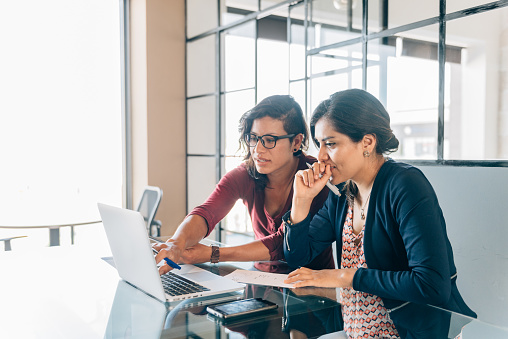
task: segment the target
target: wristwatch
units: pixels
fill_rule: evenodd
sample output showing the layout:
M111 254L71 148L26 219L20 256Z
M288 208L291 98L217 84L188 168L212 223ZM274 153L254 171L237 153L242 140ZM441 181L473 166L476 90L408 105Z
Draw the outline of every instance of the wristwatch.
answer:
M211 244L212 252L210 260L211 263L217 263L219 262L220 252L220 248L218 246L212 245Z

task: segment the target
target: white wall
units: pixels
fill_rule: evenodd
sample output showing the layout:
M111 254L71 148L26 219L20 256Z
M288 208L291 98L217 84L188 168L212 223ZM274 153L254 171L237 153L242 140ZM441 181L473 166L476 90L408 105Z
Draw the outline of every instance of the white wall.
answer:
M508 168L462 167L419 166L434 187L446 220L448 235L452 245L458 272L458 278L457 283L460 291L467 304L478 314L478 318L483 321L507 327L508 321L508 247L506 243L508 239Z

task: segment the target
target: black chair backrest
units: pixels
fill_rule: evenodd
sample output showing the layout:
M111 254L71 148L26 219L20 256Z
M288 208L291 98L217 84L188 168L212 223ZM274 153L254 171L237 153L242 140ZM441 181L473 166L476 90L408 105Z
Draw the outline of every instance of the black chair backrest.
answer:
M158 187L150 186L146 186L137 208L137 211L141 213L146 223L147 230L150 235L150 229L153 222L162 197L162 190Z

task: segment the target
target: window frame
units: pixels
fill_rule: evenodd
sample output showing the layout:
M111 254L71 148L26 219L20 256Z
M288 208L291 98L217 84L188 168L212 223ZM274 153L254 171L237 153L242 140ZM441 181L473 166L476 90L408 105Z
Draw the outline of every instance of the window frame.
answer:
M402 160L406 162L418 166L426 166L501 167L508 167L508 159L494 160L450 160L444 159L445 114L445 74L446 50L452 51L454 47L446 45L446 23L455 20L478 14L484 13L508 6L508 0L501 0L464 9L446 14L446 0L439 0L439 15L425 19L394 27L388 28L388 0L383 0L380 5L381 17L381 30L377 32L368 32L368 0L361 0L362 6L362 27L361 31L356 30L359 36L343 41L314 48L309 48L309 15L312 10L312 0L291 0L283 1L265 9L261 9L261 0L257 4L257 11L252 12L242 11L244 17L232 23L221 25L221 10L224 0L217 0L218 27L191 37L186 37L186 44L214 35L216 40L216 87L214 92L205 95L215 96L217 119L215 127L216 131L216 155L190 154L186 151L186 158L197 156L208 156L215 157L216 183L223 177L223 163L226 155L222 153L221 143L224 136L222 129L222 115L223 109L222 96L228 92L222 89L222 74L223 70L221 33L252 21L256 21L255 46L255 101L258 102L257 91L257 40L260 36L259 23L265 18L287 7L287 40L291 44L291 21L298 22L304 26L305 62L305 68L304 79L288 79L288 86L293 82L304 80L305 88L305 102L301 103L306 116L309 117L309 80L313 77L308 73L309 61L312 56L331 49L361 44L362 48L362 90L367 88L367 49L369 42L384 38L388 39L397 34L431 25L438 25L439 29L438 35L437 54L439 87L438 96L437 142L437 158L428 160ZM291 10L297 6L304 6L305 17L303 21L291 19ZM343 30L353 30L352 19L348 19L347 27L337 27ZM220 242L222 228L219 223L216 238ZM188 97L186 92L186 102L201 96ZM352 16L352 3L350 0L348 12Z

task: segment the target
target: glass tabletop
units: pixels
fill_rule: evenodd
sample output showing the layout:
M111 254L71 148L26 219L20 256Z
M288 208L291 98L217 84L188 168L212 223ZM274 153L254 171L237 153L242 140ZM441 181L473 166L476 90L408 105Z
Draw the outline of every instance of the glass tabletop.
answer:
M308 338L348 338L342 330L341 305L336 301L336 288L308 288L292 289L253 285L247 285L243 291L212 298L201 298L191 299L176 303L161 303L151 298L124 282L119 281L109 319L105 338L123 338L126 333L137 334L144 338ZM448 338L453 339L488 338L503 339L508 338L508 329L499 327L462 315L430 306L414 305L425 309L427 314L445 324L446 328L441 337L432 336L432 338ZM207 306L246 298L261 298L275 303L279 306L276 311L225 322L209 314L206 309ZM202 265L217 273L223 274L235 269L235 265L221 264L217 266ZM423 333L421 338L431 338ZM429 328L434 325L429 321ZM358 331L358 338L363 334ZM409 308L403 312L410 312ZM423 322L428 321L422 317Z
M177 338L174 333L189 338L282 338L286 337L305 338L314 338L324 336L328 338L348 338L343 329L339 289L331 288L304 288L292 289L253 285L247 285L240 298L262 298L278 304L278 312L239 320L233 323L225 323L207 314L205 304L212 304L218 301L202 301L200 305L190 302L183 302L181 306L170 312L171 316L166 318L159 338ZM397 311L404 312L410 317L413 311L418 315L425 314L421 319L420 324L423 329L428 328L432 336L421 332L421 338L448 338L452 339L485 338L508 338L508 328L498 326L433 306L412 304L411 303ZM197 265L216 274L224 276L239 268L243 269L286 274L292 270L284 261L268 262L240 262L220 263L216 265L202 264ZM209 245L219 243L205 238L203 242ZM185 321L173 320L184 316ZM437 336L436 331L437 326L441 327ZM360 330L357 337L363 337ZM168 239L158 239L163 242Z
M339 330L341 325L337 320L340 313L340 305L335 300L335 289L311 289L295 292L290 289L255 285L247 285L243 291L213 297L189 299L181 302L163 304L147 296L127 283L119 281L107 327L106 338L117 338L136 329L140 329L143 338L280 338L292 336L298 333L299 337L311 338ZM278 308L274 311L229 321L224 321L209 314L206 310L207 306L248 298L261 298L277 304ZM226 265L218 269L223 273L229 271L234 266ZM133 314L140 315L133 318Z
M69 247L51 247L40 249L28 249L23 252L0 252L0 270L2 274L0 293L0 338L164 338L313 338L328 334L337 338L345 338L344 334L334 333L341 329L341 305L337 301L337 289L319 288L308 288L292 289L255 285L247 285L242 291L206 298L197 298L171 303L163 303L120 279L115 268L102 258L111 255L98 248L73 246ZM508 338L508 330L481 321L428 306L418 305L447 323L446 334L443 338L488 338ZM230 322L222 322L209 315L205 308L210 305L241 299L258 297L274 302L279 306L274 312L252 316ZM217 274L224 275L238 268L255 269L253 263L221 263L199 265ZM281 263L261 263L271 268ZM407 308L402 308L401 312L409 312Z

